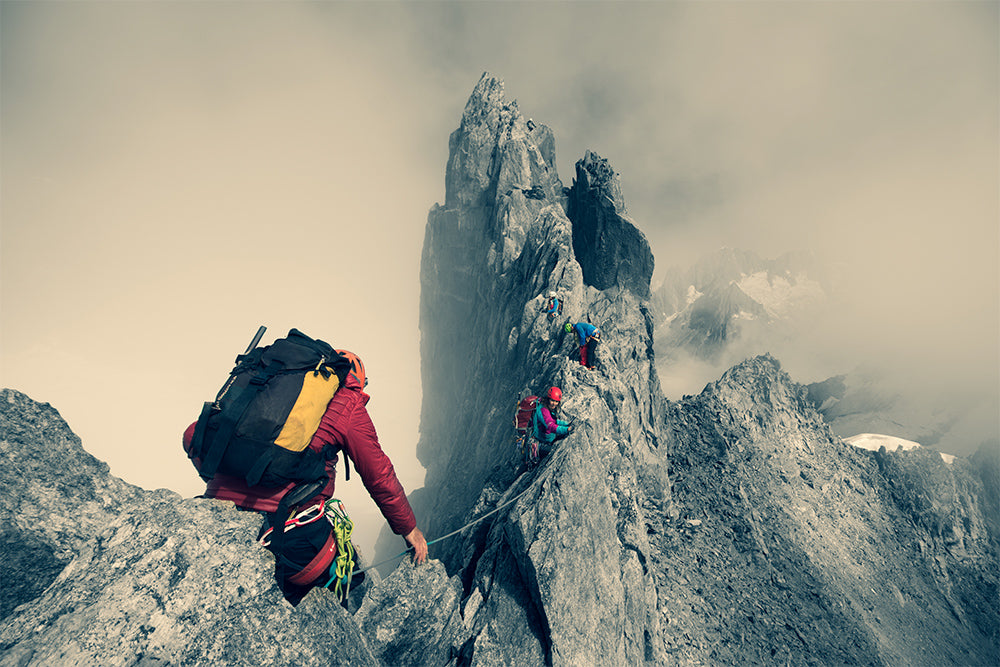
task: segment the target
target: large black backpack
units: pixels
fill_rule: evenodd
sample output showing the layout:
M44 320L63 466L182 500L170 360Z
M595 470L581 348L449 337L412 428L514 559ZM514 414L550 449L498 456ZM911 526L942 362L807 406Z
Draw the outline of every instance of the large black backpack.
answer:
M292 329L286 337L260 349L255 345L263 331L262 326L247 352L237 357L235 367L214 401L205 403L195 429L189 454L202 478L209 481L218 473L243 478L249 486L282 486L290 482L304 483L317 481L325 477L325 457L308 446L332 397L350 370L350 362L339 354L328 344Z
M265 528L272 528L267 548L275 554L275 578L284 595L294 606L322 576L336 552L332 524L328 520L305 523L297 519L291 522L300 528L289 538L285 535L290 510L300 511L327 485L326 462L329 452L316 452L308 446L331 399L351 369L351 362L328 344L294 329L285 337L263 348L256 347L265 328L261 326L246 352L238 356L230 376L213 402L206 402L198 420L188 454L202 478L209 482L217 473L242 478L250 486L275 487L295 483L282 497L276 512L265 515Z

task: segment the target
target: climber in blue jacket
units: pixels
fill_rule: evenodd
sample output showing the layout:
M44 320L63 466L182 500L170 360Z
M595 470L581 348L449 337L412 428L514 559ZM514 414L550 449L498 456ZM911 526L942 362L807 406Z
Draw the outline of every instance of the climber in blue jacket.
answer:
M568 333L575 331L579 339L580 364L592 370L595 369L597 360L596 353L596 348L601 338L601 332L597 327L587 322L581 322L574 324L566 323L565 330Z
M548 316L549 318L553 318L562 313L562 303L556 292L550 291L548 294L548 300L544 311Z

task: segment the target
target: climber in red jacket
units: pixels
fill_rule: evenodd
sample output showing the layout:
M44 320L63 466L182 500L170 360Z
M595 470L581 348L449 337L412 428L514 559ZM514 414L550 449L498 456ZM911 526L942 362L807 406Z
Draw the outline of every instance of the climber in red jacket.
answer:
M394 532L402 536L413 550L413 561L419 565L427 558L428 550L426 539L418 527L412 510L390 460L379 444L375 428L365 406L370 398L363 390L366 383L363 368L359 359L330 402L309 445L313 450L327 453L326 472L328 481L319 493L310 497L309 505L333 497L336 474L337 450L342 449L361 477L366 488ZM232 502L242 509L273 513L277 511L282 497L294 484L278 487L248 486L242 478L216 474L208 483L204 496ZM184 449L189 452L196 423L186 429L183 438ZM201 462L196 458L193 462L197 468Z
M371 397L362 390L362 386L353 373L348 375L343 385L332 398L309 447L320 452L329 447L331 452L341 447L360 475L366 488L394 532L403 536L414 549L414 560L421 564L427 556L427 543L416 525L415 517L389 458L380 447L374 425L365 407ZM231 501L241 508L266 512L275 512L282 497L294 484L281 487L250 487L240 478L218 474L208 483L204 496ZM333 497L337 458L334 454L327 462L328 483L320 495L325 499ZM193 423L184 433L184 447L189 449L195 426Z

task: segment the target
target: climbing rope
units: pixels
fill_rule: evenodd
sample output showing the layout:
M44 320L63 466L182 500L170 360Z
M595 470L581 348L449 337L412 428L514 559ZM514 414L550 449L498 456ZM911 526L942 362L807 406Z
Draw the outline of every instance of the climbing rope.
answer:
M495 508L489 512L477 518L456 530L428 542L428 546L444 540L458 534L504 508L510 505L522 497L531 488L530 484L527 488L510 500ZM366 572L368 570L390 562L405 555L414 549L412 546L396 555L374 564L356 572L355 574Z
M354 556L355 552L351 540L353 529L353 524L340 500L331 498L326 503L325 511L327 518L330 522L337 541L337 555L329 570L331 574L330 578L323 587L333 590L340 600L344 600L348 594L353 576Z

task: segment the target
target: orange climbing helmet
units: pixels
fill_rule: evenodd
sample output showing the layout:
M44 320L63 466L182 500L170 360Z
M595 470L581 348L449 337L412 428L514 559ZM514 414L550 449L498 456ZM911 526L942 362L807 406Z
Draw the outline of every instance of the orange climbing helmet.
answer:
M349 361L351 365L351 374L354 375L363 388L367 386L367 380L364 365L360 358L352 352L338 349L336 352Z

